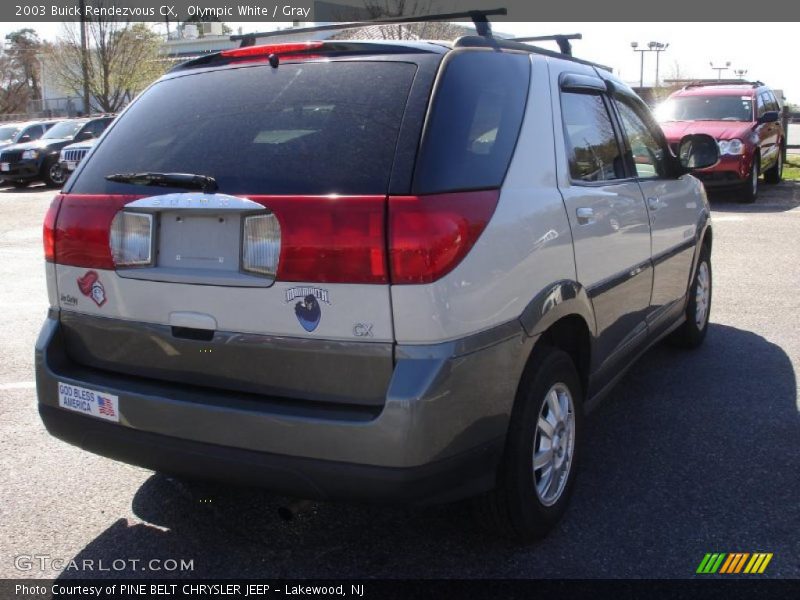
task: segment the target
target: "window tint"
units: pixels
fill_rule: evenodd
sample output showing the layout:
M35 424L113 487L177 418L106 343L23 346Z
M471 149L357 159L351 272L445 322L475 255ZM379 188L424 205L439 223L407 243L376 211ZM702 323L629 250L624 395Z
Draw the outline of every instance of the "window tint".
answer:
M452 55L438 83L417 163L414 185L415 193L433 193L459 190L496 188L502 184L516 144L525 109L530 77L530 61L526 55L490 52L469 51Z
M764 92L763 96L765 101L766 110L771 111L778 112L780 109L778 104L774 96L771 92Z
M191 74L159 82L133 104L108 133L70 191L78 193L143 193L143 187L109 182L104 179L107 174L131 172L183 172L209 175L216 178L221 193L266 194L386 194L397 138L407 97L416 68L414 64L394 62L332 62L326 63L282 64L278 69L260 65Z
M562 98L562 116L568 152L571 179L588 182L613 180L625 177L624 164L607 106L602 96L593 94L563 93Z
M91 121L83 130L92 133L95 138L99 137L107 127L111 121L107 119L97 119L99 120Z
M637 176L641 178L666 177L668 173L667 150L642 116L623 98L616 98L615 103L620 116L627 145L631 151Z

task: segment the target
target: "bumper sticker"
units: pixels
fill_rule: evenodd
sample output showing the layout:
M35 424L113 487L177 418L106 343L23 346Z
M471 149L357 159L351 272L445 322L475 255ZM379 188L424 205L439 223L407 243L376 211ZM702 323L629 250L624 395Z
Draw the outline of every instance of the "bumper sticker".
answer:
M96 391L65 383L59 382L58 387L59 406L66 409L99 418L119 423L118 396Z

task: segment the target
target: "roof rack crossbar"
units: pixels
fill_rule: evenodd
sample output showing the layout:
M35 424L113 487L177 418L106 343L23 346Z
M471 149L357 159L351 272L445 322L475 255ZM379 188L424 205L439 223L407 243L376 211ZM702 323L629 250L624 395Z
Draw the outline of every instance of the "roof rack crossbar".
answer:
M507 8L498 8L496 9L476 10L448 13L444 13L406 17L391 17L366 21L357 21L310 27L290 28L267 32L240 34L230 36L230 41L241 41L240 47L254 46L257 38L261 38L326 31L369 27L378 25L409 24L436 21L450 21L469 18L473 21L478 35L482 37L492 37L491 25L487 17L492 16L507 15Z
M714 79L704 80L695 80L684 82L684 89L695 87L708 86L744 85L747 85L754 88L766 85L760 81L749 81L741 79Z
M569 40L582 39L582 34L578 33L574 34L559 34L543 36L536 36L512 38L513 41L525 43L527 42L546 41L554 41L559 45L559 49L564 55L572 56L572 47Z

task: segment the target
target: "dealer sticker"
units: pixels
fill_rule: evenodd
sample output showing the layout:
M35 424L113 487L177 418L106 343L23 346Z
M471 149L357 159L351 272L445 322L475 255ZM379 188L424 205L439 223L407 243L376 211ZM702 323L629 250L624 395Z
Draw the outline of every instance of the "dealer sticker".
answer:
M110 421L119 422L118 396L59 382L58 385L59 405L63 408Z

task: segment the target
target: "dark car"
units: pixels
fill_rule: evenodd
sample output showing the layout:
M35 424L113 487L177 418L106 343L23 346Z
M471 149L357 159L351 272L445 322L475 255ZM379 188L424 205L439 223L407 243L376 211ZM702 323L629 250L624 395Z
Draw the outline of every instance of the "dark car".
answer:
M20 122L4 123L0 124L0 149L15 144L25 143L39 139L46 131L60 121L54 120L52 121L38 121Z
M9 146L0 153L0 176L16 187L24 187L37 180L44 181L48 186L59 187L66 181L68 174L64 172L59 164L59 155L62 148L74 142L92 139L99 137L114 117L109 115L102 117L68 120L59 123L51 128L38 140Z
M716 166L694 173L708 187L731 187L740 189L742 202L753 202L757 197L759 176L763 173L766 183L777 183L781 182L786 142L786 136L781 120L782 108L772 90L761 82L723 81L693 83L672 94L658 110L657 115L667 138L674 150L681 138L688 134L703 133L711 135L718 140L721 159Z

